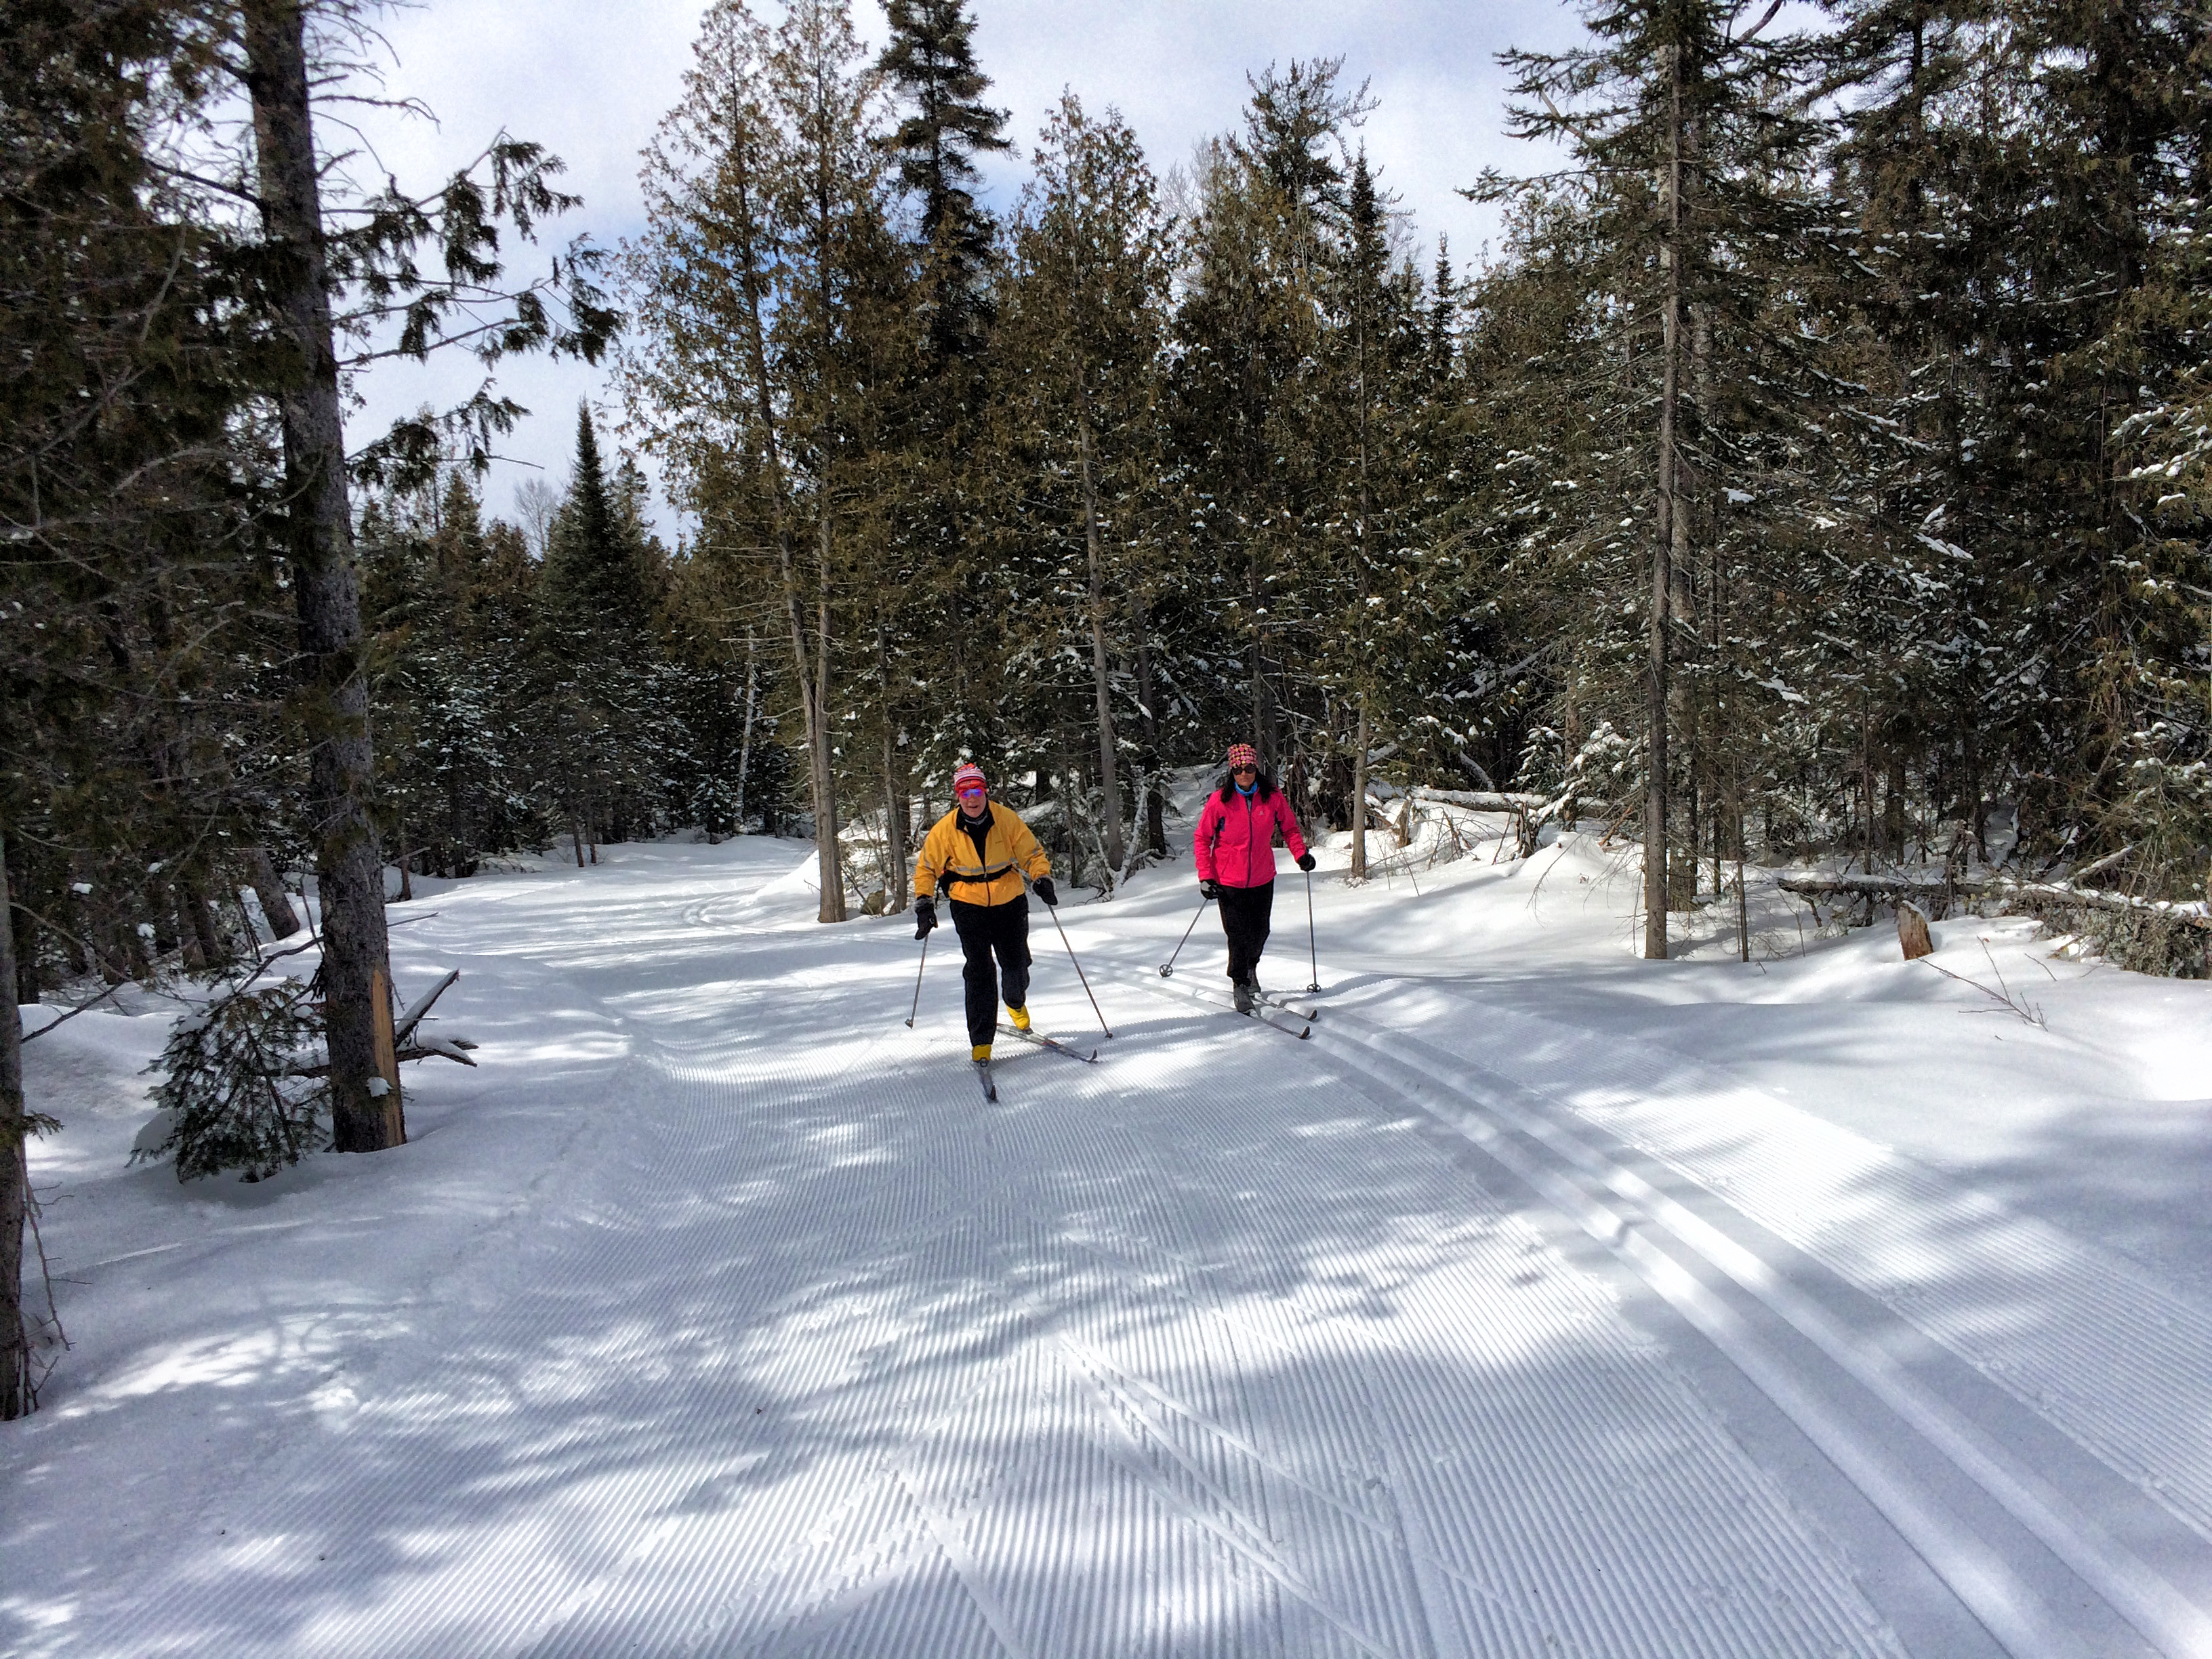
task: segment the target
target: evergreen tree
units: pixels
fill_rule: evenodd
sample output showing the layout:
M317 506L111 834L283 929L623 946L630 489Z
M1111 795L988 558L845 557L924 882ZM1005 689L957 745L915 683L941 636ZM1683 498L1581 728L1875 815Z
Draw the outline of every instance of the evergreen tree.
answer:
M916 381L909 260L891 234L881 143L886 115L880 76L865 63L843 0L805 0L771 31L728 0L703 25L683 102L665 118L647 163L649 230L629 265L643 343L624 362L629 405L686 502L700 513L708 556L763 550L762 593L789 647L787 672L799 706L820 866L822 921L845 917L839 833L841 702L849 686L871 683L889 696L889 677L861 669L878 657L879 609L871 602L896 589L884 496L906 473L901 449L909 426L900 407Z
M1331 486L1324 428L1332 416L1322 369L1329 270L1346 204L1340 139L1370 106L1364 92L1340 88L1341 62L1325 60L1255 76L1242 136L1203 156L1197 209L1189 225L1175 330L1182 369L1170 387L1171 416L1194 507L1194 540L1236 598L1216 611L1215 623L1237 639L1247 728L1270 766L1285 757L1283 708L1289 664L1311 657L1310 621L1293 577L1319 532Z
M1697 844L1699 782L1711 793L1711 749L1698 721L1723 668L1706 648L1737 579L1728 550L1775 551L1777 538L1748 533L1741 508L1777 501L1760 474L1790 471L1808 434L1796 395L1808 384L1809 337L1774 309L1809 229L1802 177L1820 131L1786 97L1802 43L1760 38L1772 15L1746 22L1748 7L1727 0L1618 0L1587 15L1593 44L1560 54L1505 53L1516 77L1515 131L1567 142L1576 159L1598 292L1627 330L1615 355L1630 398L1618 407L1638 427L1649 471L1614 476L1591 507L1616 517L1649 505L1644 682L1645 955L1667 955L1667 911L1694 892L1694 860L1682 884L1669 880L1670 817L1679 784L1691 795L1687 841ZM1697 672L1678 684L1677 658L1694 653ZM1692 727L1686 757L1674 750L1676 725Z
M1109 884L1127 863L1122 823L1121 708L1149 731L1140 764L1155 760L1157 732L1135 660L1149 654L1141 620L1147 610L1146 550L1164 503L1155 482L1163 459L1156 412L1171 261L1166 222L1157 206L1155 183L1133 133L1114 111L1094 121L1070 92L1046 122L1017 235L1006 320L1000 343L1012 444L1036 462L1027 493L1041 509L1062 502L1066 517L1051 544L1082 550L1080 562L1056 568L1049 580L1058 592L1082 595L1080 637L1087 655L1106 880ZM1148 799L1142 810L1148 821L1158 816Z
M991 216L974 199L977 155L1012 148L1002 133L1006 114L981 101L991 82L975 64L967 0L884 0L890 35L879 62L896 94L908 108L884 142L896 157L899 185L919 198L921 240L927 251L927 329L933 361L938 365L975 356L990 326L995 230Z
M568 498L552 528L541 589L542 611L556 625L591 634L617 633L641 629L648 618L648 554L629 490L617 492L606 476L588 405L579 410L575 459Z

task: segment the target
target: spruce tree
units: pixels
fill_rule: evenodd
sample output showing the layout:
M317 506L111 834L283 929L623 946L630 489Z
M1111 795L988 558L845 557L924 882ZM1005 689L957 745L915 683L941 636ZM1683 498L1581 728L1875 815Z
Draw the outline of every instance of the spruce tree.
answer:
M820 919L843 921L838 731L848 690L872 683L885 698L895 689L859 665L875 658L877 600L902 586L887 566L886 495L907 473L903 455L910 423L899 407L917 381L908 255L891 234L883 135L886 112L881 76L864 58L842 0L803 0L771 31L734 0L724 0L703 23L683 101L665 118L647 162L648 229L629 267L640 311L639 345L624 361L627 398L648 447L664 458L682 501L699 513L709 557L749 550L762 621L772 617L789 651L784 663L799 711L821 875Z
M1253 77L1241 134L1205 154L1188 233L1175 331L1182 368L1170 388L1170 407L1194 509L1194 540L1235 598L1215 610L1216 623L1236 638L1244 711L1238 722L1273 767L1290 750L1285 702L1290 664L1311 657L1310 617L1294 574L1313 551L1331 486L1326 428L1334 417L1322 368L1330 268L1346 207L1343 136L1372 107L1364 88L1342 88L1340 59L1271 67Z
M1688 654L1710 671L1703 644L1731 582L1723 544L1772 546L1771 539L1747 537L1735 507L1759 505L1760 470L1785 462L1803 431L1794 397L1805 386L1810 340L1773 308L1807 229L1797 184L1820 131L1786 94L1802 43L1760 38L1772 15L1753 19L1737 0L1613 0L1585 16L1592 43L1562 54L1509 52L1501 58L1515 74L1514 131L1565 142L1577 161L1598 281L1628 336L1621 343L1637 393L1625 407L1649 463L1644 488L1594 508L1648 507L1643 679L1644 954L1667 956L1667 909L1694 891L1694 861L1679 884L1668 872L1678 784L1690 795L1686 842L1697 842L1699 786L1710 769L1703 734L1692 729L1686 757L1674 752L1675 726L1692 726L1701 710L1695 681L1678 683L1677 659Z
M1055 589L1084 598L1079 637L1090 660L1090 703L1108 884L1126 866L1121 782L1125 723L1152 723L1147 697L1132 697L1147 603L1145 548L1164 506L1157 482L1163 459L1156 412L1171 264L1168 227L1158 204L1156 184L1133 132L1114 110L1092 118L1071 92L1048 118L1035 159L1036 178L1024 199L999 346L1006 381L1009 439L1032 463L1024 489L1045 514L1064 511L1060 525L1038 524L1054 545L1083 551L1054 571Z
M552 530L541 592L545 614L560 626L589 635L636 629L647 623L649 610L647 553L636 514L611 483L603 463L590 409L580 406L574 463L568 495Z
M988 330L992 308L990 282L996 230L992 217L974 198L977 155L1012 148L1002 133L1006 114L981 101L991 82L975 64L967 0L885 0L890 34L879 63L906 110L884 143L896 159L899 185L920 201L920 232L929 258L927 337L936 363L974 356Z

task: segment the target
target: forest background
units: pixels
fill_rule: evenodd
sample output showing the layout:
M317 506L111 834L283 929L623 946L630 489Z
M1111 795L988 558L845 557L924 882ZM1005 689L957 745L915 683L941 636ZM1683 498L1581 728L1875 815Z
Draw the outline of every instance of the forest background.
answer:
M0 283L9 368L0 418L0 827L10 901L0 964L19 996L249 958L295 871L319 881L330 1106L341 1147L391 1144L371 1051L386 868L462 876L494 854L700 830L814 835L825 922L902 903L908 851L961 757L980 758L1077 881L1103 890L1164 852L1167 775L1255 740L1309 821L1348 828L1383 782L1526 795L1516 810L1642 842L1647 955L1666 954L1669 917L1741 888L1745 862L2087 870L2142 900L2201 900L2212 860L2212 573L2206 570L2207 27L2179 0L1842 0L1822 9L1679 0L1588 5L1574 46L1509 56L1507 125L1548 172L1476 181L1505 230L1480 262L1425 253L1364 137L1374 100L1340 59L1258 66L1218 137L1163 167L1114 110L1068 90L1033 135L995 109L965 0L888 0L886 46L865 46L843 0L708 8L676 103L642 159L647 228L617 250L532 240L572 202L547 151L504 136L449 179L398 182L349 139L349 109L398 100L376 75L375 9L343 0L18 0L0 20ZM371 432L345 427L347 388L379 361L538 353L611 364L620 407L577 414L571 476L490 516L483 468L524 411L495 386ZM1019 199L995 214L977 199L979 157L1026 157ZM681 529L657 531L643 465L663 481ZM15 1152L30 1120L1 1052Z

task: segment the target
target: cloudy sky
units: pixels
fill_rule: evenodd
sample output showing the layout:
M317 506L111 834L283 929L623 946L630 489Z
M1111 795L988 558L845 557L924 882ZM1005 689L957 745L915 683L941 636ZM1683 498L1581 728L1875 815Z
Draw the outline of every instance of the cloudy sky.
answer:
M1018 148L991 167L989 198L1004 206L1017 195L1043 112L1066 85L1092 106L1118 106L1162 173L1237 119L1248 72L1273 61L1342 55L1348 81L1369 80L1381 105L1364 130L1370 154L1427 248L1444 233L1464 268L1491 230L1486 213L1454 194L1490 165L1526 170L1536 158L1501 134L1502 81L1493 55L1506 46L1563 46L1577 33L1571 11L1555 0L972 0L978 56ZM555 241L585 230L610 246L641 228L635 158L674 96L705 0L423 0L386 16L388 90L427 105L437 121L378 121L364 129L383 167L412 187L423 187L476 152L501 128L544 143L568 163L568 184L586 205L554 230ZM486 492L493 513L511 513L514 488L527 477L562 482L580 398L611 410L612 393L597 371L523 362L502 371L501 387L536 412L504 446L513 459L495 470ZM355 421L356 441L398 411L455 396L471 380L464 360L434 368L380 367L365 387L369 406ZM874 41L884 33L878 0L856 0L856 23Z

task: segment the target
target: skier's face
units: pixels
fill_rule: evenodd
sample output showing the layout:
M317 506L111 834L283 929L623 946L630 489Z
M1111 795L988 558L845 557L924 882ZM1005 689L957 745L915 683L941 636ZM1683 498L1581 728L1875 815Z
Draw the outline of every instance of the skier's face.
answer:
M985 809L988 797L986 789L979 786L973 786L959 792L957 797L959 806L963 814L971 818L980 817Z

